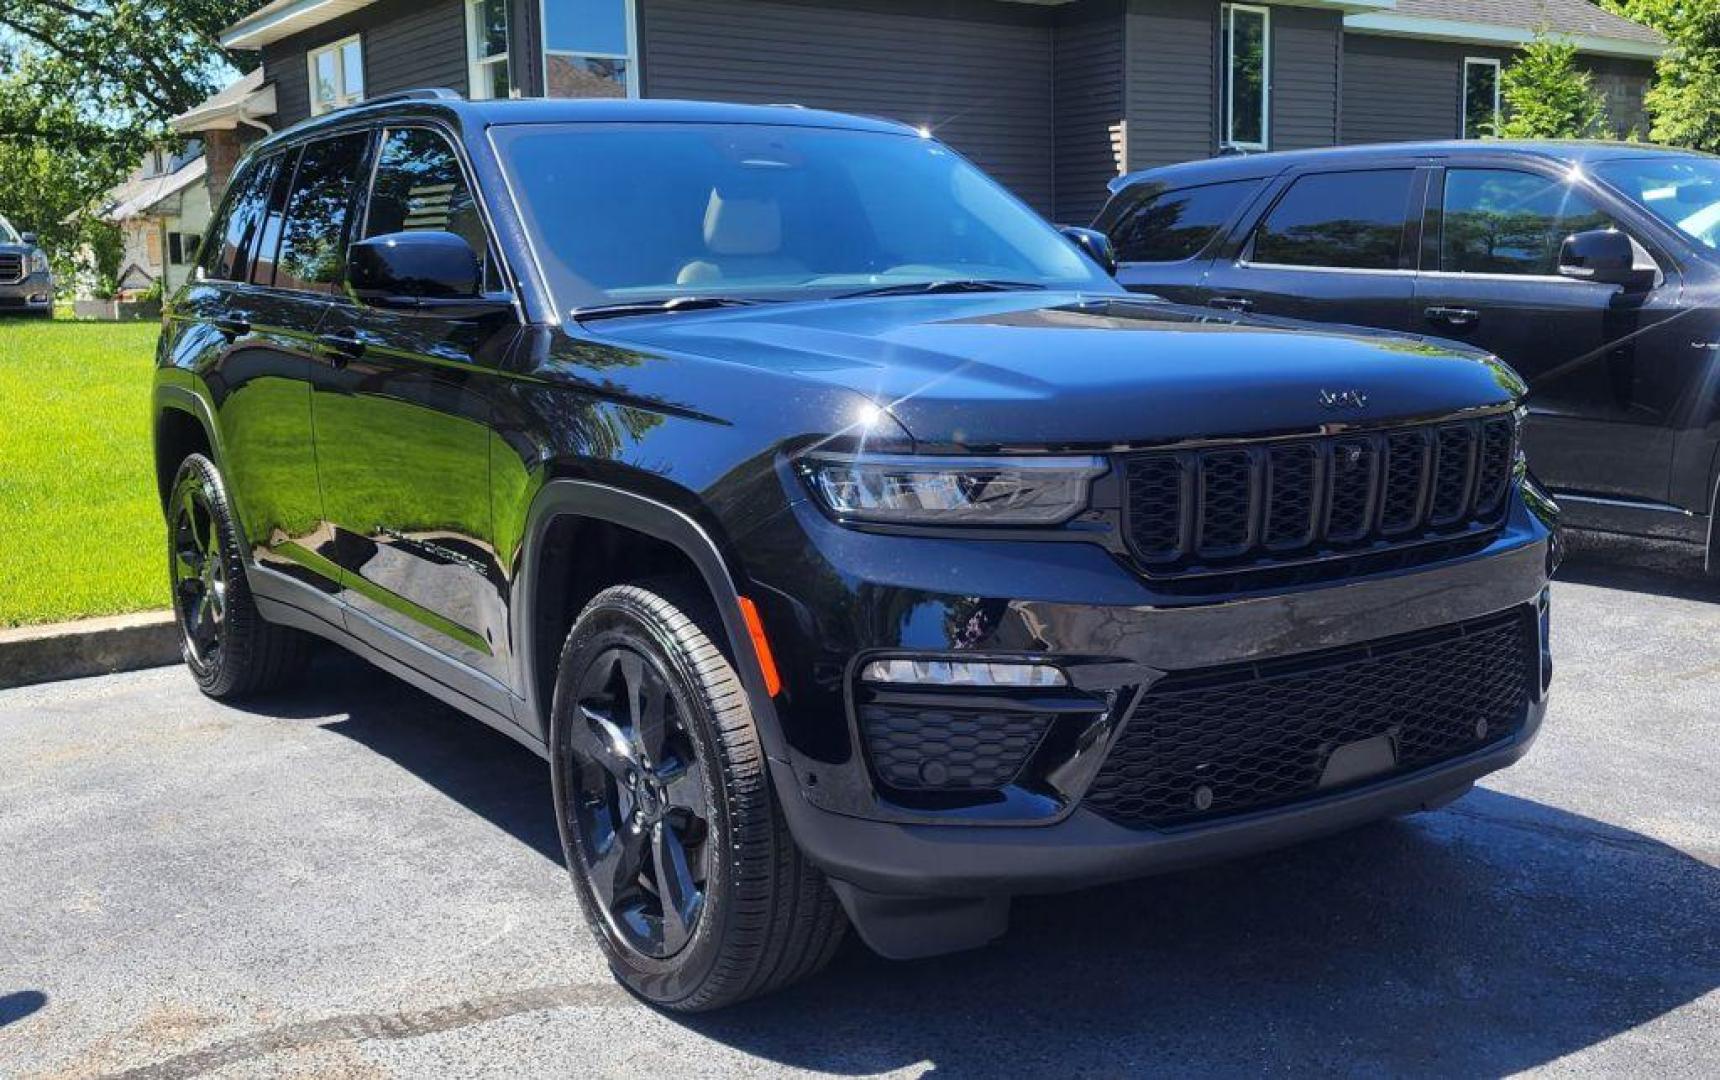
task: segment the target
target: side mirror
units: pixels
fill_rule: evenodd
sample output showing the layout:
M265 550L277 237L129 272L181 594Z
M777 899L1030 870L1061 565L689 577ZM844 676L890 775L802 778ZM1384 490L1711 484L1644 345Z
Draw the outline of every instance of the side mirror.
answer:
M463 237L442 231L389 233L353 243L348 258L348 284L357 301L374 307L415 309L428 308L449 313L461 308L487 309L506 306L483 295L483 272L476 253Z
M20 238L22 244L33 247L38 245L39 239L38 234L34 232L22 232Z
M1562 244L1558 266L1559 274L1569 278L1601 284L1622 286L1629 291L1640 291L1653 287L1658 275L1652 265L1640 267L1637 247L1627 234L1613 230L1592 230L1568 236Z
M1091 229L1066 225L1059 230L1069 241L1109 275L1116 276L1118 264L1114 249L1106 233Z

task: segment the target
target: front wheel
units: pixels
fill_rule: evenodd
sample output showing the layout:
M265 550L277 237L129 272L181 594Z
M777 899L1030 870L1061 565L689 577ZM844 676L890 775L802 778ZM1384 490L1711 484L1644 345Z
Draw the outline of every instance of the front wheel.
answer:
M192 454L180 465L167 507L170 582L174 612L181 636L183 658L202 692L215 699L229 700L272 691L296 679L308 660L313 640L298 630L269 623L259 612L250 591L239 540L239 532L216 465L201 454Z
M619 980L654 1004L683 1012L714 1009L781 988L823 968L839 944L847 923L825 878L796 848L776 803L745 692L727 656L715 643L717 616L704 596L673 584L613 587L598 595L578 618L561 655L552 710L553 782L564 854L583 908Z

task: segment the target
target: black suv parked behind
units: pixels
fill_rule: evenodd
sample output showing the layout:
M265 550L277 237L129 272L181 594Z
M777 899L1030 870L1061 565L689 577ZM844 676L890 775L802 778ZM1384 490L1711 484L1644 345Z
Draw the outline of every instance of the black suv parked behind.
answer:
M1720 317L1720 158L1635 144L1468 142L1373 146L1235 157L1144 171L1118 180L1097 224L1114 240L1126 286L1191 304L1441 336L1475 344L1507 361L1531 386L1525 442L1532 467L1567 511L1567 525L1679 541L1705 553L1710 574L1720 570Z
M1524 754L1545 712L1547 600L1555 510L1524 471L1517 444L1520 382L1486 354L1370 332L1300 328L1132 297L1097 266L1103 238L1061 235L953 152L908 128L809 110L654 102L458 102L423 92L334 113L262 142L237 172L195 279L170 302L155 389L158 470L187 665L207 694L227 698L292 683L312 635L333 640L515 738L549 760L566 861L595 932L625 984L672 1009L710 1008L786 984L825 963L849 921L881 953L904 958L980 944L1003 932L1011 895L1076 887L1234 855L1441 803Z

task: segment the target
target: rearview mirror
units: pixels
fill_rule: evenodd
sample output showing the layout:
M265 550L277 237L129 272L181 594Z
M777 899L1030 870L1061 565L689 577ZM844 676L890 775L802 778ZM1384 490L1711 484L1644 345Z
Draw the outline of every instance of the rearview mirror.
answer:
M476 315L487 309L506 307L506 302L485 297L483 293L483 270L475 251L463 237L443 231L416 231L381 235L354 243L350 249L348 275L350 288L358 302L381 308L432 309L451 314L470 306Z
M38 234L34 232L25 232L20 235L20 240L24 245L35 246L38 244L39 240Z
M1658 275L1645 255L1640 257L1636 245L1627 234L1614 230L1591 230L1566 237L1561 248L1558 266L1559 274L1573 279L1602 284L1623 286L1628 290L1644 290L1653 287Z
M1066 226L1060 230L1069 241L1109 275L1114 276L1119 268L1114 249L1107 235L1099 231L1082 227Z

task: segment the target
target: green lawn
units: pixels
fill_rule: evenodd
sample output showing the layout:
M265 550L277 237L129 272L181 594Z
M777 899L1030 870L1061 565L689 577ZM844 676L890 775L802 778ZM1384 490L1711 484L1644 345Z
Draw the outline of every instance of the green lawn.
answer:
M159 325L0 319L0 627L167 607L163 526L154 488L150 426L150 374Z

